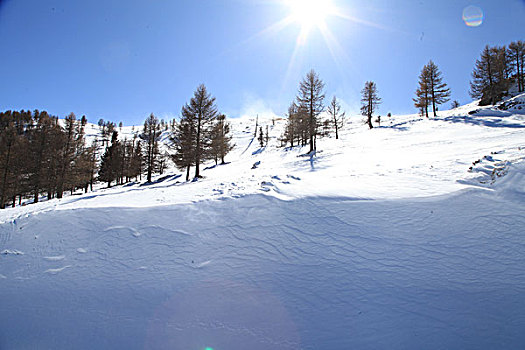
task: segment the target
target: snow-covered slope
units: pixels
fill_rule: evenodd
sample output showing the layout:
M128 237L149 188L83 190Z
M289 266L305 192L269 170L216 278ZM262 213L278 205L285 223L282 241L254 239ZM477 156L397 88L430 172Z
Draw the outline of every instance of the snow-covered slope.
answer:
M254 119L232 120L236 148L228 157L229 164L206 168L200 181L186 183L180 171L157 177L154 184L133 184L0 211L0 347L4 349L206 349L464 349L485 348L516 349L525 347L525 176L525 112L517 102L511 108L478 107L473 104L440 113L440 117L426 121L414 115L394 116L370 132L358 116L349 119L340 139L320 139L315 157L304 156L308 149L284 149L277 146L285 121L262 120L261 125L270 125L271 145L261 150L253 139Z

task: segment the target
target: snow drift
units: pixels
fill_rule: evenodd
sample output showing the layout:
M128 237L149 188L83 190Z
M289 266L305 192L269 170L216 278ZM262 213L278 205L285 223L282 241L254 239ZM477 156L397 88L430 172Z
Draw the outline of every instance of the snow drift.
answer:
M348 123L340 140L320 140L317 157L302 157L304 150L284 150L277 147L282 121L272 128L272 145L260 150L252 141L251 120L234 120L236 150L229 158L231 164L206 169L204 180L184 184L175 172L151 184L134 184L1 211L0 220L0 348L5 349L265 349L459 349L489 348L514 349L525 347L525 179L523 116L515 111L508 115L468 114L475 106L466 106L443 114L436 120L422 120L415 116L394 116L385 126L368 132L357 119Z

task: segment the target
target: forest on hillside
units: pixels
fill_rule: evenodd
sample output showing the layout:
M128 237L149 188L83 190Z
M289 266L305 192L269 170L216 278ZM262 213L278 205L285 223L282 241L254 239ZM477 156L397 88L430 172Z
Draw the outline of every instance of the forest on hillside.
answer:
M62 198L65 192L73 193L80 188L86 192L93 189L94 182L101 181L109 187L113 184L123 184L143 176L151 183L153 174L165 172L168 161L172 161L176 167L186 172L186 181L191 179L191 167L195 170L194 179L201 177L201 164L207 161L224 164L226 156L233 148L230 126L226 116L218 111L215 99L207 90L204 85L200 85L188 103L183 106L180 118L167 123L151 114L145 121L142 130L134 133L132 139L119 139L117 126L111 122L99 121L100 134L89 145L85 134L87 119L84 115L79 120L72 112L62 120L44 111L6 111L0 113L0 208L22 204L24 199L31 199L34 204L42 198ZM339 139L339 131L344 127L346 114L335 95L326 106L325 84L313 69L300 83L297 96L288 109L287 122L284 133L280 138L281 146L308 146L311 154L317 150L317 138L334 136ZM486 46L475 63L470 84L470 96L480 100L480 105L494 105L506 95L511 86L516 86L519 92L525 91L525 42L517 41L501 47ZM438 66L432 60L422 68L413 101L421 116L430 117L429 110L436 117L440 105L450 101L451 93ZM374 117L381 99L377 85L372 81L367 81L361 93L361 114L365 117L364 124L371 129L381 122L381 116ZM256 124L254 135L262 148L268 144L268 131ZM162 151L159 142L164 131L169 134L169 151ZM458 107L460 102L453 100L452 108Z

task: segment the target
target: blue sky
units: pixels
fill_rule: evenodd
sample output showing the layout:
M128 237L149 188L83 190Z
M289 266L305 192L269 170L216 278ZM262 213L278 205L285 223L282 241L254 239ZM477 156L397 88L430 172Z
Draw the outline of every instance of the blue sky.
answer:
M279 30L263 31L290 15L290 7L282 0L106 0L102 1L42 0L0 0L0 46L2 50L0 61L0 109L41 109L62 117L71 112L95 122L100 118L126 124L139 124L151 113L164 118L179 115L182 105L189 100L198 84L204 83L216 98L219 109L232 117L258 112L284 114L295 95L299 81L311 68L315 69L326 84L327 98L335 94L343 100L348 114L358 113L360 92L366 80L375 80L383 101L379 113L415 113L412 99L421 67L431 58L437 63L452 91L452 98L464 103L469 102L468 90L470 75L475 61L485 44L500 45L525 38L525 0L519 0L444 0L440 1L332 0L342 13L358 21L330 15L325 22L333 37L327 42L318 28L313 28L302 45L296 46L301 24L294 22ZM467 27L462 19L462 10L469 5L476 5L484 11L484 23L478 27Z

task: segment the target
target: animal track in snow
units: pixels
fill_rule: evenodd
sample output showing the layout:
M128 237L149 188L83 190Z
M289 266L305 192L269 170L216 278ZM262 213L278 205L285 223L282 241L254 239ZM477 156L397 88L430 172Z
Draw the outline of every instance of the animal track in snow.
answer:
M2 255L23 255L25 254L21 251L15 249L9 250L10 249L6 249L1 252Z

